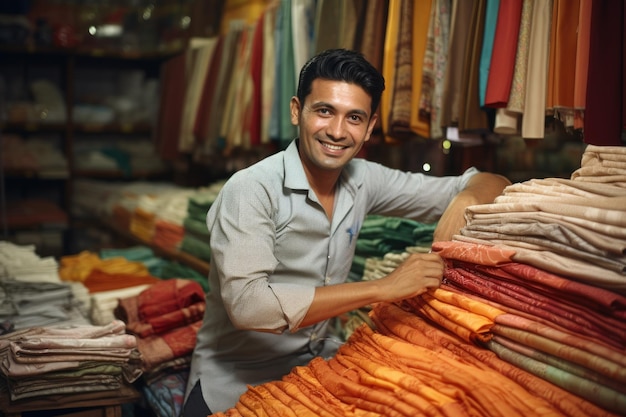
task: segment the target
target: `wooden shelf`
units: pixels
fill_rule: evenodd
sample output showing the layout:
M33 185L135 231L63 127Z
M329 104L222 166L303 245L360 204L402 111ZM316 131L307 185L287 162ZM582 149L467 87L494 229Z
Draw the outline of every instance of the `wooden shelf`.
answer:
M102 391L97 394L97 399L95 395L79 394L51 395L50 396L31 398L17 401L10 401L6 392L0 393L0 408L6 417L19 417L23 415L31 415L27 413L55 410L70 410L73 412L67 415L77 416L80 408L86 413L81 415L115 417L121 417L121 404L132 403L140 400L141 395L133 386L124 386L120 389L111 391ZM44 415L38 412L37 415Z

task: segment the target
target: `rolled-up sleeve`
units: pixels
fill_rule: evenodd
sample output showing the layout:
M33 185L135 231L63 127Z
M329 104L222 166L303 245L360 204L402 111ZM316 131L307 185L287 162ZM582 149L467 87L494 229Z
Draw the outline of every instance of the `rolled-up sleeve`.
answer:
M207 217L212 255L212 263L211 270L217 275L219 290L226 310L234 326L240 329L264 331L277 333L298 327L314 298L315 286L299 284L298 277L282 277L278 279L273 275L279 262L275 256L276 236L276 228L274 217L276 209L276 191L244 175L235 175L226 185L211 208Z

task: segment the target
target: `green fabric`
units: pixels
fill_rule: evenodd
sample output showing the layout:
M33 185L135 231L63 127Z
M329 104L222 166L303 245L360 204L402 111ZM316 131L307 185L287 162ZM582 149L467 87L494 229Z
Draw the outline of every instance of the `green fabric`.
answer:
M621 393L602 385L575 375L516 352L494 341L489 341L487 347L503 360L509 363L527 371L536 376L552 383L566 390L610 411L621 413L626 409L626 394Z
M211 252L208 240L207 238L202 239L197 237L191 233L185 233L180 245L180 250L198 258L204 260L208 262L210 261L210 252Z
M159 278L165 279L180 278L192 280L200 284L205 292L209 292L208 278L189 266L173 261L164 264L160 272Z
M183 226L185 230L199 236L209 236L209 232L205 220L200 220L188 217L183 220Z
M436 224L424 224L411 219L377 215L369 215L365 219L359 233L356 245L355 254L351 268L351 279L357 276L363 277L365 270L365 263L368 258L381 258L390 253L398 253L405 252L408 247L423 246L431 247Z

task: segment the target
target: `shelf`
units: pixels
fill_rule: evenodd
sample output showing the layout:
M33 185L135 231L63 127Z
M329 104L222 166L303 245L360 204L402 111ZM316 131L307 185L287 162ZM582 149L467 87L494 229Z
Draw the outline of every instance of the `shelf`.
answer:
M65 171L60 171L50 172L42 171L31 169L18 169L8 168L4 170L3 175L7 178L35 179L39 180L54 181L67 180L69 177L69 172Z
M153 126L148 123L134 123L114 122L112 123L74 123L74 131L78 133L104 133L127 134L151 134L153 130Z
M5 132L18 133L26 132L29 133L63 133L66 131L67 127L66 123L49 123L38 121L29 121L25 122L8 122L0 124L0 129Z
M145 171L137 170L130 173L114 170L104 170L82 169L73 170L72 177L75 178L82 177L96 179L105 179L118 180L116 179L132 180L151 179L168 178L169 172L167 171Z
M184 48L182 46L176 46L152 52L136 51L111 50L103 48L88 48L84 47L66 48L47 47L28 44L22 45L4 45L0 46L0 53L7 54L43 56L56 56L63 57L72 56L103 59L103 58L123 60L161 60L182 52Z

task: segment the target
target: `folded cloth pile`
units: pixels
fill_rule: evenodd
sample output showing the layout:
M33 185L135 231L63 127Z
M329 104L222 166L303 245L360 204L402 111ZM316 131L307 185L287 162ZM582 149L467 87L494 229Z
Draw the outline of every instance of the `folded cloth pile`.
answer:
M62 403L63 395L80 394L93 394L93 399L118 395L121 390L141 376L140 359L135 336L127 334L124 323L118 319L105 326L84 325L49 327L34 327L0 336L0 367L11 401L27 400L32 401L51 396Z
M171 278L150 286L136 296L121 298L115 312L116 316L127 323L127 331L137 336L138 348L142 355L142 368L141 389L148 404L158 417L167 417L179 415L183 403L185 385L188 377L191 355L196 342L196 336L205 311L204 290L198 282L187 279Z
M181 279L169 279L155 283L134 296L120 299L119 303L114 312L116 317L126 323L127 331L137 336L137 346L142 355L142 367L147 376L154 368L163 371L171 360L176 369L180 368L179 358L187 358L191 353L195 345L197 332L200 326L205 309L205 295L201 286L193 280Z

